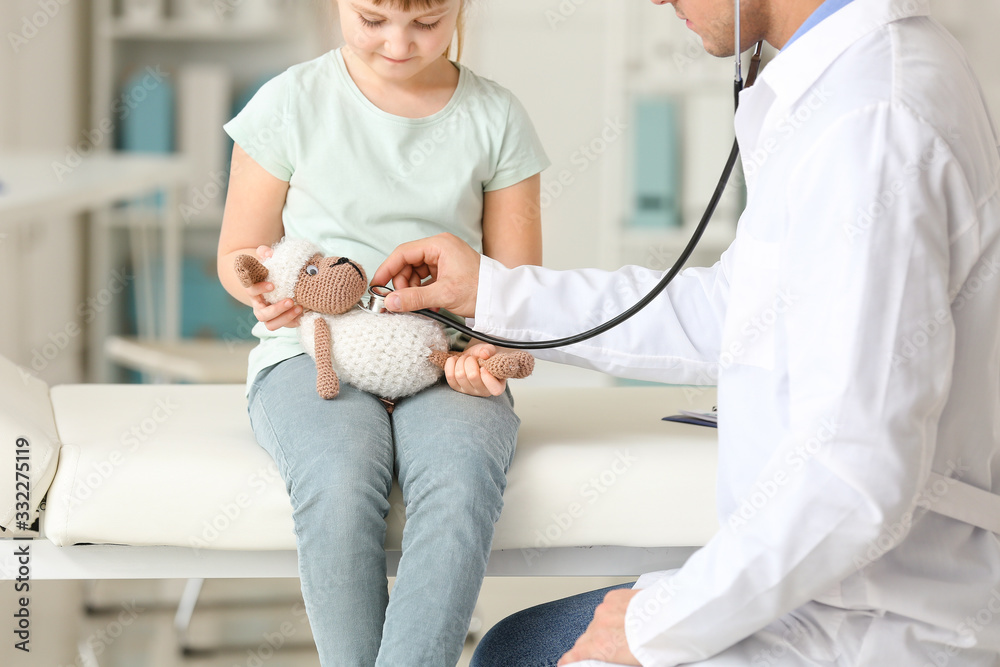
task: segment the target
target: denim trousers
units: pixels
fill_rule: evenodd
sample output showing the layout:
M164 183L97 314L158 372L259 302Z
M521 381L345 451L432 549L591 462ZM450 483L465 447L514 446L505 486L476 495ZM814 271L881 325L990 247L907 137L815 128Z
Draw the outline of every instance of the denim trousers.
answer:
M258 443L271 455L285 483L292 504L301 589L321 664L325 667L453 667L459 659L491 549L494 525L501 513L507 471L513 458L519 424L509 392L487 399L458 393L442 382L397 402L391 416L378 398L342 383L339 396L325 401L316 394L314 361L303 354L273 365L257 374L249 393L249 417ZM406 523L395 584L389 597L384 546L392 476L397 476L404 497Z
M520 611L504 619L490 629L480 642L469 667L554 667L563 654L569 651L587 628L594 616L595 611L609 591L624 588L631 588L633 584L629 583L592 591L546 603Z

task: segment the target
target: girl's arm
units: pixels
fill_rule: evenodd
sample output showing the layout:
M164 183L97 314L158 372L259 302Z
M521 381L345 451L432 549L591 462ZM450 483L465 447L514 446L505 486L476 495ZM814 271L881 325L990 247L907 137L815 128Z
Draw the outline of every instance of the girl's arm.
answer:
M542 243L540 197L540 173L509 187L484 193L483 222L483 254L492 258L509 268L525 264L542 265ZM478 365L478 358L487 358L497 351L493 346L480 343L473 339L466 348L467 354L449 359L445 368L446 379L452 388L463 393L480 396L499 395L505 389L505 381L498 381Z
M525 264L542 265L542 243L540 197L540 173L510 187L484 193L483 232L483 254L492 258L509 268Z
M255 316L271 330L294 324L302 309L293 306L290 300L268 305L260 294L273 290L273 285L267 282L258 283L248 288L242 287L234 267L236 257L242 254L255 255L263 259L270 253L270 246L283 237L282 211L289 184L273 176L257 163L238 145L234 145L229 185L217 255L217 270L221 283L228 293L241 302L253 307Z

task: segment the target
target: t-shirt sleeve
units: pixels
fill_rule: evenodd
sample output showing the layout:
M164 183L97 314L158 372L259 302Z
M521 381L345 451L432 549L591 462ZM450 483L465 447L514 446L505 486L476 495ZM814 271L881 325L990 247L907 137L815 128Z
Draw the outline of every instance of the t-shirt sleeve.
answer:
M497 163L497 167L491 179L484 184L484 191L499 190L516 184L542 171L551 164L526 110L517 98L512 93Z
M289 181L295 169L291 151L294 127L292 113L290 107L293 94L289 73L285 72L265 83L238 114L223 127L236 144L240 146L251 158L272 175L281 180Z

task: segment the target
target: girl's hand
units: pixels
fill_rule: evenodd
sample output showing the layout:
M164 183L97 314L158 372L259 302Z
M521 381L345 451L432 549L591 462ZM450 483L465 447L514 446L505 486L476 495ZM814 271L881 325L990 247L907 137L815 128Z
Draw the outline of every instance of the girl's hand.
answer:
M494 396L503 393L506 387L506 381L499 381L479 365L479 359L487 359L497 352L497 347L488 344L480 343L469 346L461 356L454 356L448 359L445 366L445 375L450 387L459 392L470 395L483 397Z
M294 305L291 299L286 299L275 304L268 303L262 295L267 292L273 291L274 287L272 283L264 281L252 285L245 289L251 298L254 314L258 321L262 322L268 330L273 331L283 327L299 327L302 310L300 306ZM273 251L269 246L261 245L256 249L259 259L263 260L273 256Z

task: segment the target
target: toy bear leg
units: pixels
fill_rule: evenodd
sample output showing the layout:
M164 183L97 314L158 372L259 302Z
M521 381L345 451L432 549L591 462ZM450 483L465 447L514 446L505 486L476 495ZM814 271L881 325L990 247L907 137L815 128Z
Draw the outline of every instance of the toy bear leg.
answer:
M534 356L525 351L500 352L485 360L480 360L480 365L498 380L515 379L528 377L532 373L534 365Z
M480 366L484 368L498 380L527 378L532 373L534 365L534 356L524 351L505 351L500 352L485 360L479 360ZM461 356L462 352L451 352L433 351L429 357L432 362L443 369L449 357Z
M315 324L314 342L315 346L315 358L317 373L317 392L323 399L333 399L339 394L339 379L332 366L332 350L330 330L325 320L318 318Z
M446 363L449 358L455 356L461 356L462 352L452 351L445 351L433 350L429 356L429 360L437 366L444 369Z

